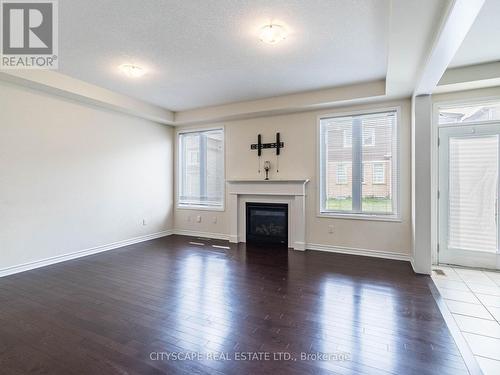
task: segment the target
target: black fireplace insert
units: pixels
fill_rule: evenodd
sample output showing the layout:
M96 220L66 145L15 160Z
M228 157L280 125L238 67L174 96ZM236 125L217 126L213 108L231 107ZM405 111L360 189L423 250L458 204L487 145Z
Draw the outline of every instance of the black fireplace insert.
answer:
M288 204L260 203L246 202L246 240L248 243L271 244L281 244L288 247Z

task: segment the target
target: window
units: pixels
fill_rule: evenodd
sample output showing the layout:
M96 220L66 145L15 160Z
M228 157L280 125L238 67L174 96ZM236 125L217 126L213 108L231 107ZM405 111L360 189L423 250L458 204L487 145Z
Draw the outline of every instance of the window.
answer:
M223 129L210 129L210 130L179 133L178 142L178 159L179 163L178 178L179 183L178 188L178 206L186 208L192 207L197 208L201 207L219 209L223 208L224 194L224 134Z
M348 182L346 166L347 165L342 163L337 165L336 179L336 183L339 184L347 184Z
M439 109L439 125L448 124L459 124L476 122L500 120L500 102L490 102L488 103L484 103L466 104L450 106L444 106Z
M376 162L378 163L373 163L373 184L384 184L385 182L385 167L384 163Z
M397 128L397 109L383 112L360 114L337 117L328 117L320 119L320 213L327 215L381 216L385 218L398 218L397 195L399 188L399 173L397 159L398 151Z

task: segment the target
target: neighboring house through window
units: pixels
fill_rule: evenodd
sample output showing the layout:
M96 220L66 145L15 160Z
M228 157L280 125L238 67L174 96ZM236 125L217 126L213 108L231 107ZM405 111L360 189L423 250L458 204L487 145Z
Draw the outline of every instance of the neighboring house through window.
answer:
M364 127L363 130L362 145L365 146L374 146L375 144L375 128L371 127ZM353 129L349 128L343 130L343 147L352 147L352 130Z
M349 116L327 117L321 118L319 130L320 134L320 174L319 178L320 190L320 214L329 215L366 215L399 218L397 194L399 190L399 173L397 159L399 146L397 134L398 120L398 110L389 110L372 113L357 113Z
M337 165L336 178L336 183L340 185L344 185L348 183L347 168L346 164L342 163L341 163Z
M363 129L363 146L374 146L375 144L375 128L373 127L368 127L364 126Z
M381 162L375 162L377 163L373 163L373 184L384 184L385 182L385 163Z
M211 130L180 132L178 138L178 193L177 199L178 207L182 208L199 207L203 208L222 209L224 198L224 134L223 129L209 129Z

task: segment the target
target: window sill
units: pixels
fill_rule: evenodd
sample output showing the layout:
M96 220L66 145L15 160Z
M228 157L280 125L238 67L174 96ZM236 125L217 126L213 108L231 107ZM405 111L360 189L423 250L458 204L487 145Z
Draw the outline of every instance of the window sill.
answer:
M220 212L225 211L225 207L224 206L216 207L207 206L199 205L201 206L191 205L181 205L177 204L175 209L182 210L188 210L207 211L216 211Z
M384 216L386 215L380 215L358 214L354 214L346 213L348 214L336 213L321 212L317 214L317 217L324 218L342 219L355 220L375 221L394 222L403 222L399 216L390 215Z

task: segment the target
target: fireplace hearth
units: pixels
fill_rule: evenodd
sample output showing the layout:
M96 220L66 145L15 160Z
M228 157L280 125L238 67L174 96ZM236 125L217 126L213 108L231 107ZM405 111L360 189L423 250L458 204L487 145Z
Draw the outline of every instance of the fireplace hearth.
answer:
M267 244L281 244L288 247L288 204L260 203L246 202L246 240L248 243Z

